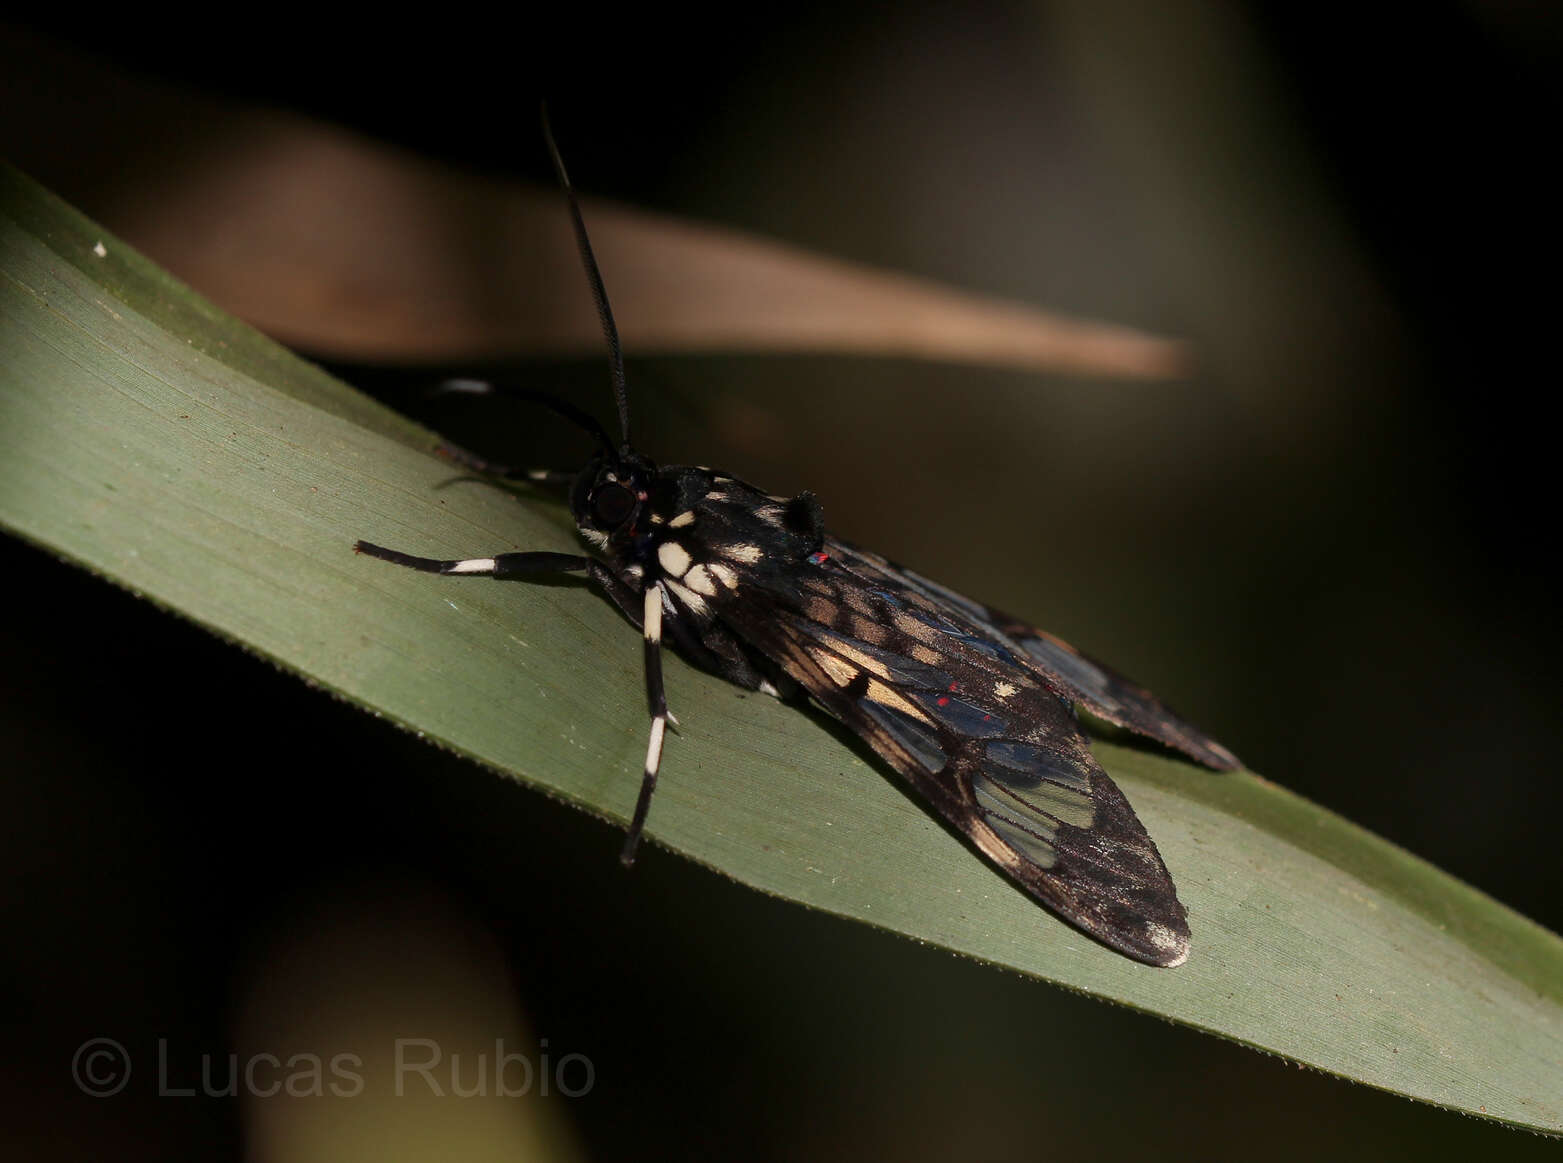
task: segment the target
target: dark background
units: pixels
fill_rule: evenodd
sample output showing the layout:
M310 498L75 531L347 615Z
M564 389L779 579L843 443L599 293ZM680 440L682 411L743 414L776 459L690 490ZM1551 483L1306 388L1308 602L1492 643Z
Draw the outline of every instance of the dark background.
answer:
M802 9L782 27L742 13L679 27L648 16L396 29L290 23L237 31L55 23L5 34L13 61L48 51L339 121L469 169L545 179L532 108L547 89L574 178L582 189L1076 314L1189 338L1199 365L1185 381L1146 385L886 361L794 357L631 360L640 436L660 459L718 462L776 491L815 488L835 529L1059 632L1149 683L1266 775L1391 839L1557 929L1558 704L1551 333L1555 312L1558 16L1515 4L1429 4L1402 18L1360 7L1110 4ZM4 731L8 1001L18 1022L3 1088L7 1125L34 1157L221 1155L264 1151L233 1100L82 1099L67 1084L70 1051L90 1035L224 1052L277 948L307 947L323 901L426 936L429 916L481 935L534 1033L597 1064L593 1094L556 1110L591 1157L1033 1157L1175 1150L1215 1158L1541 1153L1544 1142L1407 1103L751 893L655 851L626 879L612 829L443 756L102 583L5 541ZM607 412L598 364L514 368ZM401 401L426 369L337 369ZM11 70L11 83L48 87L48 70ZM57 154L46 180L73 196Z

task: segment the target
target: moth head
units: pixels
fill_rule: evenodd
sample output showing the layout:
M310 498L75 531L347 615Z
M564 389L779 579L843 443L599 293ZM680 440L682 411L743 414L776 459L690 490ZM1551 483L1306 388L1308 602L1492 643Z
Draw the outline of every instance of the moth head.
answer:
M577 479L572 491L571 506L578 528L588 539L598 543L629 538L634 532L647 503L649 483L654 470L649 464L632 454L612 457L595 456Z

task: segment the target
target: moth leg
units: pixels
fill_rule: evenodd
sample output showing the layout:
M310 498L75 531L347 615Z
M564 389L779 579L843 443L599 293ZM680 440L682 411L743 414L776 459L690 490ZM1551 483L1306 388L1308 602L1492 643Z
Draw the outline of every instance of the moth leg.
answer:
M642 619L646 689L651 720L649 740L642 784L631 824L621 854L621 862L627 867L633 864L656 784L667 723L671 719L666 704L661 661L661 646L663 611L663 592L660 583L653 583L645 589Z
M432 392L439 395L505 396L537 403L595 434L605 443L608 439L595 421L568 402L546 393L509 387L474 378L450 378L434 386ZM448 459L491 476L557 486L572 484L579 472L511 466L492 461L448 443L439 446L438 452Z
M538 574L587 571L592 563L591 559L577 555L549 552L516 552L499 554L492 557L446 560L418 557L358 540L354 546L355 552L421 571L449 575L488 576L503 580L523 578Z
M486 475L511 480L525 480L540 484L557 486L571 484L579 473L574 471L519 467L496 462L449 443L441 443L436 450L439 455L452 462Z
M589 580L598 586L637 630L642 629L643 596L627 584L602 563L594 560L588 567Z

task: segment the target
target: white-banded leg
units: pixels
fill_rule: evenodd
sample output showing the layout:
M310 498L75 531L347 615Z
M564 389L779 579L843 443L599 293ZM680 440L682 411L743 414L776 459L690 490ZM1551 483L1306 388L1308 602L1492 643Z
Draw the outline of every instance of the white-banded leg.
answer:
M359 540L354 546L355 552L424 572L461 576L487 576L499 579L520 579L545 573L590 572L622 606L630 597L622 583L598 563L584 556L549 552L512 552L490 557L446 560L418 557ZM656 783L667 725L678 721L667 711L661 663L663 592L659 582L644 590L642 614L645 677L651 725L642 784L628 835L621 853L621 861L627 866L633 864Z
M500 580L522 578L538 574L587 571L592 563L591 559L578 555L549 552L511 552L490 557L444 560L418 557L360 541L354 544L355 552L421 571L449 575L490 576Z
M647 753L642 784L631 824L621 854L621 861L626 867L633 864L657 780L666 728L669 721L676 722L667 711L661 663L661 648L663 609L663 592L659 581L645 589L642 623L644 642L644 661L646 688L651 721Z

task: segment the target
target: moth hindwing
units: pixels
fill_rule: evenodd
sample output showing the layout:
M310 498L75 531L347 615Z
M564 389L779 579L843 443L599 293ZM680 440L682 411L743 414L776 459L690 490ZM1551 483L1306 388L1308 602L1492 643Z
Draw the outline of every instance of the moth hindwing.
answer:
M592 434L598 449L580 472L509 468L448 447L447 455L492 475L569 485L569 503L588 555L523 551L452 560L422 558L359 541L358 552L427 572L524 580L541 574L582 573L642 631L650 729L642 783L621 858L631 864L657 781L668 722L660 655L665 640L689 661L742 687L818 706L848 726L991 862L1058 916L1127 957L1156 966L1177 966L1189 953L1187 917L1160 854L1125 797L1094 758L1074 714L1076 705L1220 770L1239 766L1234 755L1167 710L1153 695L1041 631L827 534L819 502L808 492L786 500L704 467L659 467L632 447L628 433L629 409L616 330L576 202L545 121L544 127L607 339L620 423L620 440L572 404L521 391ZM464 392L491 390L488 385L459 381Z

